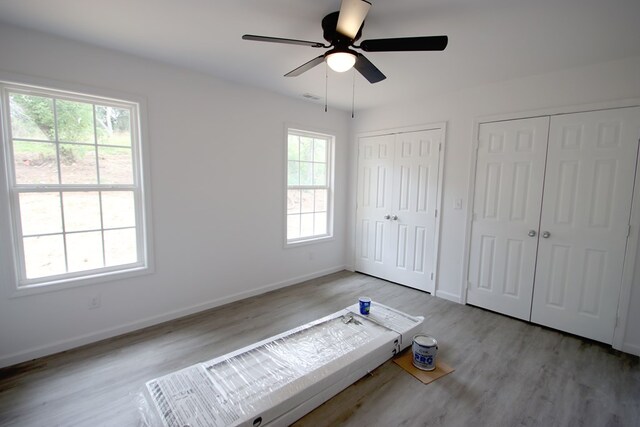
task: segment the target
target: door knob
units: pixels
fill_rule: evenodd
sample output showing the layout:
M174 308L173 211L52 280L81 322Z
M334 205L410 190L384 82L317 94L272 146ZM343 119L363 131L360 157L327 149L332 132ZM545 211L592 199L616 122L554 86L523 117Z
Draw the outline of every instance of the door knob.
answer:
M396 215L394 215L390 218L393 220L398 220L398 216Z
M550 232L546 231L542 233L542 237L545 238L549 238L551 236Z
M385 216L384 214L384 219L390 220L389 219L391 218L390 214L386 214Z
M535 230L529 230L528 235L530 237L535 237L537 233L536 232Z

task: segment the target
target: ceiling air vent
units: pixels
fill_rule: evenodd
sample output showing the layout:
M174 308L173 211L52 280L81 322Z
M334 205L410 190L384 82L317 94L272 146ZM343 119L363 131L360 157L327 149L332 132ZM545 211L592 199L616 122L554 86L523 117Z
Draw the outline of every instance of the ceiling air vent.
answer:
M316 101L323 99L319 96L312 94L308 93L304 93L302 96L307 99L315 101Z

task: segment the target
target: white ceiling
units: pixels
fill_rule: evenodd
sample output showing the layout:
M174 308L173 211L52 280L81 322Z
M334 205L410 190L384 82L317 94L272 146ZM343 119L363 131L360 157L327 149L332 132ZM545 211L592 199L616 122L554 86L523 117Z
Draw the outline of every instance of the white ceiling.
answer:
M388 77L385 81L372 85L356 75L356 109L371 108L413 97L424 97L488 83L628 57L640 55L640 0L372 0L373 5L366 20L362 39L447 34L450 43L444 52L416 52L366 53L367 57ZM339 0L0 0L0 21L55 34L197 70L240 83L259 87L301 99L304 92L325 97L325 67L321 65L298 77L284 78L284 74L320 54L322 50L300 46L243 41L240 37L246 33L324 42L320 22L325 15L339 9ZM351 109L353 73L339 74L329 71L328 104L335 108Z

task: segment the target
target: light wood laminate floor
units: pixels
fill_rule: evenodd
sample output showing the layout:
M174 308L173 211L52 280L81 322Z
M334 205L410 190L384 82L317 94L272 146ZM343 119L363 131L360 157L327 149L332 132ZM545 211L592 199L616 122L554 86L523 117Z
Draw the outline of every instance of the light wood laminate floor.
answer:
M638 358L615 351L607 346L472 307L459 305L427 294L360 274L342 272L129 334L0 370L0 426L138 426L140 421L137 405L139 393L147 380L226 353L334 312L354 303L359 295L367 295L385 304L425 318L423 331L437 337L440 345L439 357L455 368L455 372L428 385L423 385L389 360L385 364L297 422L301 426L640 426L640 366Z

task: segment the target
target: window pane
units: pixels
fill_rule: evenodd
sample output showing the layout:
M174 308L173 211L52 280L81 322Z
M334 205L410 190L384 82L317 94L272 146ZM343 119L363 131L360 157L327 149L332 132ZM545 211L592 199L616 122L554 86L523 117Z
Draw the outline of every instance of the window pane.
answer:
M287 215L287 239L295 239L300 237L300 215L294 214L296 215Z
M73 142L95 143L94 131L93 110L92 104L87 103L63 100L56 100L56 113L57 121L58 141Z
M63 192L63 206L65 225L65 230L68 232L78 231L97 230L101 229L99 196L97 192Z
M53 99L44 97L18 94L10 94L10 109L11 131L13 138L19 138L43 140L54 140L55 136L53 106Z
M111 266L129 264L137 262L136 235L135 229L122 229L120 230L108 230L104 232L105 246L105 254L106 266Z
M325 162L327 161L326 152L326 140L320 139L315 139L314 142L314 162Z
M290 214L296 213L300 213L301 207L301 190L287 190L287 213Z
M313 212L308 214L300 214L300 237L308 237L314 235L314 216Z
M301 211L302 213L306 213L313 212L314 210L314 190L302 190L301 199Z
M58 233L62 232L62 225L60 199L59 193L21 193L19 196L19 201L22 229L22 235L47 234Z
M288 164L288 185L290 186L295 185L299 185L299 162L295 161L289 161Z
M295 135L289 135L288 138L288 157L287 155L288 160L299 160L299 137Z
M66 234L68 264L69 272L74 272L88 270L103 267L102 236L100 231L95 232L81 233Z
M313 179L313 183L314 185L325 186L327 182L326 171L326 165L321 163L313 163L313 172L314 176Z
M315 206L314 208L315 212L326 212L327 210L327 190L315 190Z
M43 143L19 141L13 141L13 150L15 165L16 183L21 184L58 184L58 176L57 157L55 144L51 143Z
M129 148L98 147L99 162L100 184L133 184L132 150Z
M130 117L131 111L127 109L96 105L96 122L97 138L98 144L108 145L131 146L131 121Z
M136 225L135 218L135 212L134 195L132 191L110 191L101 193L102 197L103 228L110 228L133 227Z
M23 239L26 271L26 277L30 279L65 273L64 246L62 235L54 235L50 236L28 237Z
M313 139L306 137L300 137L300 161L313 161Z
M300 165L300 185L312 185L313 181L313 172L312 163L302 162L298 165Z
M327 214L323 212L324 213L315 213L314 224L314 234L317 235L322 235L327 234Z
M97 174L95 146L71 144L59 144L59 151L61 174L61 180L63 184L97 184Z

